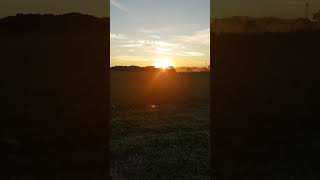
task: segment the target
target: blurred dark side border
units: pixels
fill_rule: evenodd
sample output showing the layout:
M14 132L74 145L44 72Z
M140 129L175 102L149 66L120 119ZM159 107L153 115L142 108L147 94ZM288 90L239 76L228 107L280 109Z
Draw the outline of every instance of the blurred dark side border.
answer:
M215 128L214 109L214 95L213 97L214 91L214 79L213 81L215 64L214 61L214 50L212 46L213 42L212 29L211 23L212 25L212 20L211 20L214 16L214 9L213 4L214 6L214 0L210 0L210 128L209 147L209 158L210 174L210 178L211 180L215 180L216 178L215 169L215 156L214 158L215 152L215 144L214 146L215 133L214 126Z
M210 151L209 157L210 175L210 179L213 180L217 179L215 177L215 176L214 151L215 150L214 141L215 136L214 129L215 126L214 125L215 121L213 112L214 112L213 102L214 102L213 94L214 92L214 83L213 79L214 73L213 67L214 69L213 53L213 49L214 48L210 47L210 124L210 128L209 147L209 153ZM212 38L210 35L210 40L212 44Z
M320 175L318 163L320 159L319 151L320 147L318 140L320 136L319 129L319 117L320 87L318 83L320 79L319 62L320 57L318 45L320 41L320 30L304 29L300 31L267 33L249 33L243 34L227 33L213 34L211 25L211 123L210 144L211 178L224 179L319 179Z
M0 19L1 59L0 63L1 101L1 120L0 124L1 156L1 179L13 178L40 179L105 179L110 176L109 171L109 124L110 114L109 110L110 104L109 90L110 42L110 18L97 18L92 16L74 13L59 15L20 14Z

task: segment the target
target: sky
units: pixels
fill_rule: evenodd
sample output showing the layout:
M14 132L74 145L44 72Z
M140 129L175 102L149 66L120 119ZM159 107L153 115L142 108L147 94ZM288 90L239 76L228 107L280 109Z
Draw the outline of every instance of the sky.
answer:
M121 65L126 66L134 65L139 66L167 66L169 65L177 67L185 66L202 67L207 67L210 62L210 0L111 0L111 12L110 16L111 20L111 32L110 36L111 44L111 66Z
M211 8L211 17L219 18L237 16L269 17L292 18L305 17L305 2L308 1L310 5L310 18L316 12L320 10L320 0L211 0L211 7L209 0L66 0L0 0L0 18L21 13L60 14L75 12L101 17L109 17L111 14L111 65L154 65L156 60L161 60L172 63L176 66L205 66L209 65L209 28L210 6Z
M306 0L212 0L212 12L215 17L228 17L237 15L262 17L265 16L270 16L286 18L290 18L305 17L305 12L304 3ZM14 15L18 13L45 13L60 14L72 12L77 12L102 17L108 16L109 2L111 0L0 0L0 17L5 17L10 15ZM310 4L310 15L320 10L320 0L308 0ZM200 3L203 0L192 0ZM148 0L151 1L159 1L157 0Z

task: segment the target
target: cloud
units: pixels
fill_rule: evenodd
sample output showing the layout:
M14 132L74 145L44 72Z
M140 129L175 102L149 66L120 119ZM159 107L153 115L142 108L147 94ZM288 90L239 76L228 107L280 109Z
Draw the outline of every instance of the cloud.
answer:
M125 35L121 34L118 34L110 33L110 39L114 39L118 40L121 39L119 40L127 39Z
M207 29L195 31L192 35L186 36L187 35L181 36L176 36L176 38L178 41L190 44L210 45L210 28L207 28Z
M129 66L133 65L138 66L142 66L153 65L154 61L155 60L151 57L147 58L145 56L141 57L143 56L123 55L125 56L111 56L111 66Z
M152 61L152 59L144 57L138 56L133 56L123 55L119 55L117 56L113 56L112 59L114 60L123 61L127 61L136 62L134 61L141 62L145 62Z
M155 39L159 39L157 40L161 39L160 36L156 35L149 35L150 38Z
M135 44L129 44L117 45L119 46L129 48L137 47L141 47L144 45L142 44L137 43Z
M120 3L119 0L110 0L111 4L112 5L116 7L122 11L124 12L128 12L128 8L127 8Z
M127 47L141 47L148 48L154 47L152 48L161 47L173 48L178 47L181 45L174 43L162 41L152 40L146 40L142 39L140 40L132 41L128 41L127 44L118 45L118 46Z
M151 45L162 47L178 47L179 45L179 44L167 42L161 41L153 41L152 40Z
M163 28L149 29L142 28L138 31L145 34L153 34L163 32L167 32L171 30L171 28L167 27L161 27Z
M183 52L179 55L184 56L192 56L201 57L205 55L204 53L193 51L185 51Z
M174 56L191 57L200 57L207 56L205 55L207 54L197 50L187 48L186 46L180 43L176 43L165 41L154 40L142 39L138 39L136 40L132 40L128 41L127 40L125 44L122 44L114 45L120 48L128 48L126 51L129 53L137 52L136 50L140 51L141 50L146 53L150 54L166 55L174 57ZM208 43L203 40L202 36L203 32L201 31L197 31L194 36L187 36L192 39L182 39L185 41L195 41L199 43Z
M171 56L175 56L192 57L201 57L205 56L205 54L201 52L192 51L188 51L176 50L175 51L160 49L152 49L147 51L151 53L158 54Z

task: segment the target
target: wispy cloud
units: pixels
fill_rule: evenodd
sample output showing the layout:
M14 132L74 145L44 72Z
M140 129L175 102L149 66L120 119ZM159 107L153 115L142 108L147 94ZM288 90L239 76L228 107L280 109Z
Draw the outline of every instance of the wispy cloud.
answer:
M132 56L124 55L120 55L118 56L113 56L112 58L113 60L122 61L138 62L151 62L149 61L153 62L153 59L140 56Z
M210 28L207 28L207 29L195 31L192 35L186 36L188 35L180 36L176 36L177 41L192 44L197 44L206 45L210 45Z
M172 28L166 27L161 27L163 28L158 28L150 29L142 28L138 31L145 34L154 34L163 32L167 32L171 30L172 30Z
M146 51L154 54L165 55L176 57L180 56L185 57L204 57L205 55L204 53L195 51L189 51L177 50L173 51L166 49L167 50L161 49L151 49Z
M182 52L178 54L181 56L187 56L196 57L200 57L205 56L205 54L201 52L191 51L182 51Z
M129 11L128 8L127 8L122 4L118 1L120 0L111 0L110 2L112 3L110 4L116 7L122 11L127 12Z
M154 39L159 39L157 40L161 39L160 36L156 35L150 35L147 37Z
M110 33L110 39L114 39L119 40L127 39L127 37L125 35L121 34Z
M127 44L119 45L117 46L128 48L141 47L144 45L142 44L137 43L133 44Z
M155 40L137 39L139 40L133 40L127 41L123 44L114 45L120 48L128 48L127 52L135 52L136 50L131 49L133 48L137 48L141 49L138 51L143 51L148 53L162 55L174 56L193 57L202 57L206 55L206 54L200 51L195 51L190 49L179 43L176 43L164 41ZM197 38L196 34L195 36L190 36L193 38L186 40L184 38L184 41L197 41L200 43L208 43L206 42L201 41L201 38ZM198 33L201 34L203 33Z
M172 48L180 46L180 45L176 43L172 43L163 41L151 41L151 45L162 47L171 47Z
M148 40L140 39L141 40L132 41L128 41L127 44L122 44L117 46L128 47L141 47L143 46L144 48L153 47L166 47L170 48L179 47L180 45L181 44L174 43L163 41L152 40Z

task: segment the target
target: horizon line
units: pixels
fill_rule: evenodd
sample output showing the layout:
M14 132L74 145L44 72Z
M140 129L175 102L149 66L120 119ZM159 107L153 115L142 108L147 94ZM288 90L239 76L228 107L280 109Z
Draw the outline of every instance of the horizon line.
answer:
M20 15L40 15L42 16L47 15L51 15L58 16L70 14L78 14L86 16L91 16L97 18L110 18L110 15L100 16L95 15L86 13L76 12L71 11L71 12L60 13L54 14L56 13L42 13L38 12L22 13L16 13L11 15L1 16L0 15L0 19L3 19L9 17L14 17ZM308 18L302 17L298 17L288 18L273 16L265 16L257 17L259 16L241 15L231 15L233 16L218 17L210 16L210 19L227 19L237 17L244 17L260 19L263 18L272 18L288 20L301 19L313 19L312 17Z
M114 66L110 66L110 68L115 67L140 67L144 68L151 67L158 68L155 66L150 65L152 66L145 66L131 65L116 65ZM208 66L211 66L209 65L207 66L173 66L171 67L178 68L208 68Z

